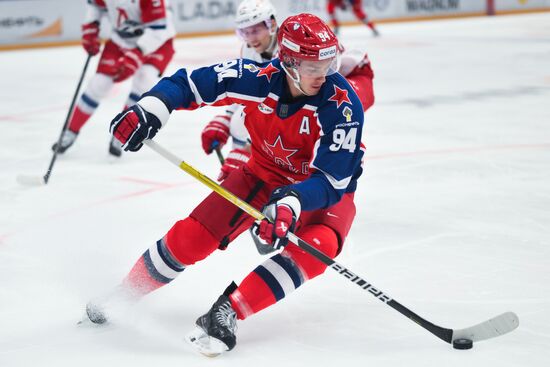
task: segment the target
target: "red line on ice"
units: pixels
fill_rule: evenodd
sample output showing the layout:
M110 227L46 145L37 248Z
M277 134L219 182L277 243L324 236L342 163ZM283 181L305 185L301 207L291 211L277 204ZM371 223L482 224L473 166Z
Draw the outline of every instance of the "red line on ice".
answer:
M132 198L160 191L177 187L186 186L198 183L195 181L190 181L179 183L175 183L173 184L149 181L136 178L126 177L121 177L120 180L129 181L155 186L148 189L141 190L108 198L63 211L35 221L34 223L37 223L52 220L60 217L64 217L76 212L108 203L115 202ZM21 231L18 229L7 233L0 234L0 244L2 244L5 240ZM31 224L27 223L24 227L25 229Z

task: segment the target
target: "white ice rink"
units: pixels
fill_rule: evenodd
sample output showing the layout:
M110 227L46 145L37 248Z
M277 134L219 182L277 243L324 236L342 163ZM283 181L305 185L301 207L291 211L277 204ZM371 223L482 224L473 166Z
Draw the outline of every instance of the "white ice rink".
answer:
M176 281L146 298L112 326L101 328L76 327L87 300L117 284L147 247L162 236L177 219L185 217L209 190L147 148L114 162L107 155L109 122L123 105L129 84L118 85L101 105L70 151L58 160L48 186L28 188L16 184L15 177L22 173L44 175L51 156L50 145L57 139L86 56L80 47L2 52L0 60L0 366L246 366L464 366L475 367L548 366L550 362L550 13L543 14L386 25L380 25L382 37L374 40L364 27L344 28L341 37L347 48L367 48L375 71L376 105L367 113L364 140L368 148L365 169L356 197L358 214L344 250L337 260L425 318L445 327L464 328L509 310L518 313L521 326L510 334L475 344L471 351L457 351L330 269L322 277L309 283L273 307L239 324L237 348L214 361L195 353L182 340L200 314L206 311L232 279L238 282L263 260L245 233L227 249L186 270ZM199 131L216 111L177 112L156 140L213 178L220 167L215 157L202 154ZM168 72L217 62L238 55L238 40L233 36L176 41L177 55Z

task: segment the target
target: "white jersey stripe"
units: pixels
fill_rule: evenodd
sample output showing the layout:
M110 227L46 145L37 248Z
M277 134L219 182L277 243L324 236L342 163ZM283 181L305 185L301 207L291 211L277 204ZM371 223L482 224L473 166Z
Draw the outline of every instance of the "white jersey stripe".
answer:
M191 90L192 91L195 98L196 103L200 105L204 103L205 103L202 98L202 97L198 91L195 84L191 78L189 73L187 76L187 77Z
M346 189L351 181L352 177L351 176L344 178L340 180L335 179L335 178L321 169L317 167L312 163L310 166L322 172L330 183L335 189L340 190Z

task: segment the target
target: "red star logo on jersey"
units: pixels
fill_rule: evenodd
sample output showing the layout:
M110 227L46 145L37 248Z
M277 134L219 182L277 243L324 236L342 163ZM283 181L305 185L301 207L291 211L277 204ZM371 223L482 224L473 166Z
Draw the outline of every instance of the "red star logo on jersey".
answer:
M272 63L270 63L270 64L263 68L259 68L259 73L258 71L257 77L264 76L266 76L268 80L269 81L270 81L273 74L276 73L280 72L280 70L272 65Z
M348 91L340 88L335 85L334 86L335 94L332 96L327 100L332 101L333 101L337 103L337 108L339 108L343 103L347 103L351 105L351 102L348 96Z
M267 149L267 153L273 158L274 158L275 162L282 165L287 164L285 165L293 166L289 159L293 155L300 149L289 149L285 148L283 144L280 136L278 136L273 144L266 143L268 142L264 140L264 144Z

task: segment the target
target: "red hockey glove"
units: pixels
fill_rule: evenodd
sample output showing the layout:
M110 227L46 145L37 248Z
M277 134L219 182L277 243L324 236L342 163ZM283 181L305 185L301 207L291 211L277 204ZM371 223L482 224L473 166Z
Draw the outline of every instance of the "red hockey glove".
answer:
M143 63L144 56L142 52L137 48L125 50L123 57L122 55L117 61L119 68L116 74L113 79L116 82L121 82L127 79L132 76Z
M297 192L287 187L276 188L272 193L270 200L263 212L267 218L260 222L257 232L258 236L263 240L268 243L276 249L280 249L288 244L288 240L287 236L288 232L294 230L297 220L300 214L301 208L299 197Z
M217 145L221 148L225 145L228 139L230 131L229 129L230 117L229 115L219 115L214 117L214 119L208 123L201 133L202 147L206 154L210 154Z
M237 148L231 151L226 158L222 167L220 173L218 177L218 181L223 181L228 176L231 171L239 169L243 165L247 163L250 157L250 152L246 150Z
M162 126L162 125L158 117L153 114L146 111L138 104L136 104L120 113L111 121L110 128L110 133L123 144L122 147L125 151L138 151L143 145L143 141L146 139L152 139Z
M100 44L99 33L100 31L99 26L99 22L95 21L82 26L82 45L83 47L89 55L93 56L99 53L100 49Z

